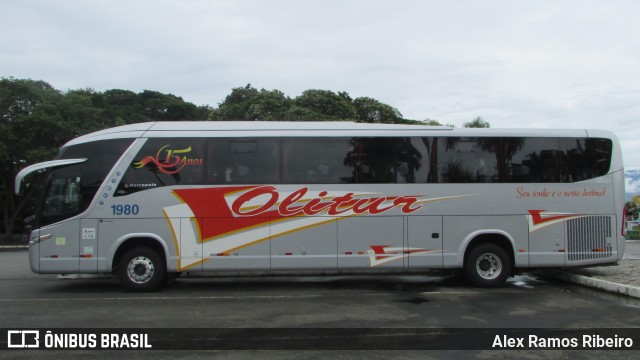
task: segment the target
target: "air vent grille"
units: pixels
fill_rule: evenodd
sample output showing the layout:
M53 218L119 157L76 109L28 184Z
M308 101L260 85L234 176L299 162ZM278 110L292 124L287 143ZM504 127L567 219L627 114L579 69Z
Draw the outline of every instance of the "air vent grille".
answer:
M611 218L608 216L588 216L566 221L566 227L568 247L568 261L574 261L604 258L610 257L612 253L611 245L609 240L612 236Z

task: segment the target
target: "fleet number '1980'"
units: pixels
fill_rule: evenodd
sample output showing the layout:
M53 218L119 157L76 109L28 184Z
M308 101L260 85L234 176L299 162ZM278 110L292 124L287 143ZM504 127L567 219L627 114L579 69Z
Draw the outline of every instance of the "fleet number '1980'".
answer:
M114 215L138 215L140 210L138 205L136 204L131 205L129 204L124 205L120 204L116 205L112 205L111 207L113 216Z

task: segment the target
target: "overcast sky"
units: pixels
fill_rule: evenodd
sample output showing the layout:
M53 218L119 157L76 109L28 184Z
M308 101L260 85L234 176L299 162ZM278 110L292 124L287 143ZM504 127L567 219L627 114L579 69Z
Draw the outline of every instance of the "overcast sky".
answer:
M308 88L347 92L353 97L370 96L397 108L407 119L433 119L458 126L480 115L494 127L553 128L603 128L612 130L621 138L626 169L640 168L640 1L556 1L427 1L271 0L113 1L72 1L0 0L0 77L43 79L59 90L90 88L100 91L119 88L138 92L147 89L173 94L199 105L217 106L233 88L251 83L255 88L278 89L293 98Z

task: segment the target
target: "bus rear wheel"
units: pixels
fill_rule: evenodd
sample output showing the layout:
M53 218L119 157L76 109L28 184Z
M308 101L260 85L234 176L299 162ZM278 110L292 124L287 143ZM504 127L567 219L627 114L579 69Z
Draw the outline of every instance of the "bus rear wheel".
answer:
M492 243L485 243L477 246L472 249L465 260L465 272L470 282L474 285L480 287L498 287L504 285L511 272L512 266L511 261L506 251L501 247Z
M118 273L122 286L126 289L131 291L148 292L156 290L164 281L166 274L166 267L162 258L157 251L147 247L137 247L127 251L121 258L118 265Z

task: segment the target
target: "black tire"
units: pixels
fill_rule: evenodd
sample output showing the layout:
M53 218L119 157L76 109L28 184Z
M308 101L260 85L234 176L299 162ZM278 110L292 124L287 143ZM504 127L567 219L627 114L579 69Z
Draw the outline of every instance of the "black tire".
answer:
M170 272L172 273L167 273L166 275L164 284L166 285L170 285L174 283L181 274L180 272Z
M154 249L147 247L137 247L127 251L120 259L118 266L118 273L122 287L130 291L145 292L150 292L155 290L162 285L166 277L166 266L162 256Z
M489 243L484 243L472 248L465 260L465 272L468 279L474 286L487 288L503 286L510 275L512 270L512 262L506 251L501 247L495 244Z

